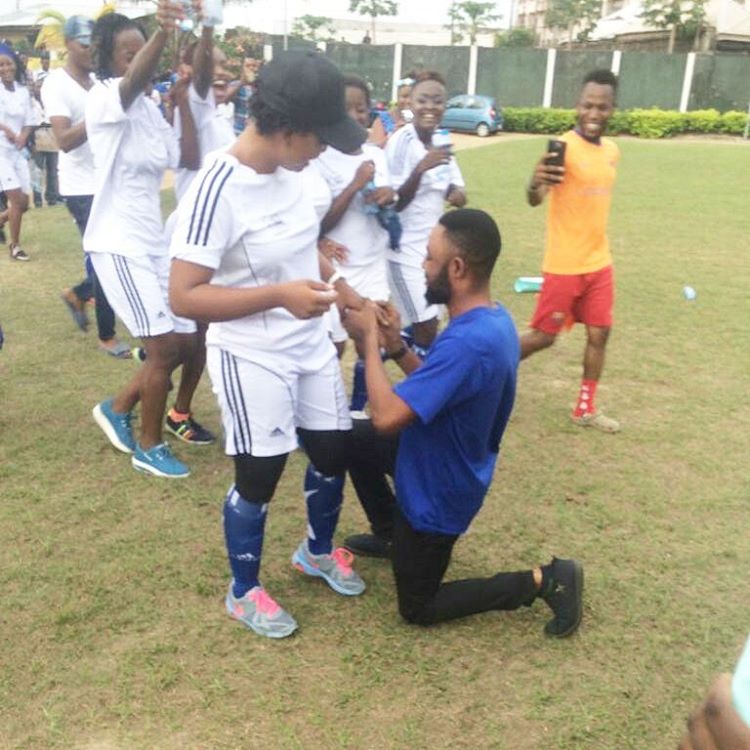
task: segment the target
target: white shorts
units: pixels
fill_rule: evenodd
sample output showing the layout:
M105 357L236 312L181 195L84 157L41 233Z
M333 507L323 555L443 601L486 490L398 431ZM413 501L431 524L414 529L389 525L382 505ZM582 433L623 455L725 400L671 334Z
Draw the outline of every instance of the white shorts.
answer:
M31 181L28 161L20 150L11 151L3 150L0 153L0 191L8 191L21 188L22 192L29 194L31 191Z
M147 338L172 332L187 334L197 332L196 322L173 314L168 304L168 291L170 260L166 255L141 256L134 258L115 254L94 252L89 254L95 271L110 306L134 337Z
M426 278L423 269L389 261L388 266L389 281L394 304L399 312L403 325L407 326L413 323L428 321L439 316L439 307L435 305L429 305L425 299L426 285Z
M374 301L386 301L391 297L388 282L387 265L385 258L366 266L340 269L348 284L360 295ZM333 305L325 315L328 327L333 341L339 343L348 340L348 335L341 322L340 315L337 307Z
M236 356L217 346L207 346L207 369L220 406L225 434L225 450L227 455L248 454L259 458L286 454L298 447L296 428L315 430L350 430L351 424L347 399L339 365L334 348L326 341L331 350L331 357L320 370L305 371L305 364L289 356L258 354L267 360L265 365Z

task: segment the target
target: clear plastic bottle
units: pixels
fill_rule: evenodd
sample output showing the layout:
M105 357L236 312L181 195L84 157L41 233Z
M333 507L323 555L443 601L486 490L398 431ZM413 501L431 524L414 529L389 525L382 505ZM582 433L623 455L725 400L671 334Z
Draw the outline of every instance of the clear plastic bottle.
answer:
M364 202L364 213L374 215L378 213L379 207L377 203L373 202L367 202L366 199L376 188L374 181L370 180L366 186L360 191Z
M439 128L434 131L432 138L432 143L433 147L450 151L452 147L452 141L450 131L444 128ZM443 181L450 181L451 170L449 163L436 168L436 177Z

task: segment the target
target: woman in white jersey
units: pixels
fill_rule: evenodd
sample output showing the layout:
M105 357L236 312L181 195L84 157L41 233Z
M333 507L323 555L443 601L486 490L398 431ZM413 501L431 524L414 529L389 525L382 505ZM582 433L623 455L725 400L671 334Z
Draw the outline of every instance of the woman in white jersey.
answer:
M157 12L158 29L148 39L139 24L113 12L98 19L92 33L92 53L97 82L89 92L86 103L85 126L95 165L95 195L84 236L84 246L112 308L133 335L143 339L147 357L133 379L113 398L101 402L93 410L94 418L116 448L131 455L135 469L168 479L188 476L189 469L174 457L166 443L162 441L162 425L171 372L183 362L182 380L191 377L188 364L196 344L195 323L172 315L167 298L169 264L168 247L161 218L160 191L163 174L168 167L197 167L198 155L195 131L188 105L180 108L182 139L178 140L152 100L145 95L171 30L184 14L181 4L160 0ZM136 442L130 427L131 410L141 400L141 430ZM180 412L190 412L188 403L181 405Z
M22 215L28 208L28 193L32 190L28 162L23 152L35 123L29 90L24 86L25 72L15 52L8 45L0 44L0 190L5 192L8 208L0 213L0 228L8 221L10 232L9 252L12 260L29 261L29 255L19 246Z
M226 452L234 458L235 480L224 502L225 539L233 579L225 600L229 614L259 634L277 639L291 634L298 627L293 617L278 605L260 584L259 571L267 509L290 452L301 442L317 472L318 484L307 492L308 535L293 554L293 565L309 575L323 578L338 594L360 595L366 586L351 567L352 557L347 551L333 548L332 540L339 514L351 423L337 357L322 316L337 298L347 304L356 296L318 256L319 220L302 171L329 144L345 152L357 149L366 138L366 132L345 114L343 78L335 65L313 52L279 54L261 70L250 106L251 118L235 144L206 163L180 204L171 246L170 298L176 313L210 322L207 339L209 373L221 407L226 437Z
M357 293L366 298L386 301L389 297L386 253L389 241L389 234L378 221L378 212L382 207L395 205L396 195L390 183L390 177L384 152L376 144L366 143L349 154L333 148L326 149L316 161L319 172L327 183L333 200L330 208L321 221L321 234L346 249L346 255L336 265L338 270ZM369 123L370 95L366 82L358 76L346 75L344 80L347 113L365 129ZM355 366L350 410L361 411L366 401L363 360L358 360ZM332 308L330 318L333 340L342 354L348 335L341 324L337 310Z
M444 211L446 200L451 206L462 207L466 202L465 183L449 147L436 146L433 142L434 133L439 126L445 109L446 95L445 83L439 72L423 71L417 75L411 94L411 106L413 121L395 132L386 144L386 153L393 183L399 194L397 209L400 213L403 231L400 248L389 252L389 276L394 302L404 323L412 326L415 349L424 354L436 336L438 323L438 308L434 305L428 305L425 299L426 283L422 264L426 256L427 240L431 231Z

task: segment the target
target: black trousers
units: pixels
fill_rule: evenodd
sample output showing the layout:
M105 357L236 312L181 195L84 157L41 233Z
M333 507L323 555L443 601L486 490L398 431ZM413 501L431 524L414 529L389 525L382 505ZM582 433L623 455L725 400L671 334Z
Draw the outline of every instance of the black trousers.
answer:
M392 560L397 592L399 612L404 619L414 624L428 625L494 610L512 610L531 605L536 597L537 591L531 570L515 572L502 572L490 577L442 582L450 561L452 550L458 536L416 531L401 513L396 511L392 550Z
M457 536L416 531L396 507L396 500L387 478L393 477L399 438L379 435L368 420L354 420L351 440L350 477L374 533L392 539L392 560L397 592L399 612L408 621L423 626L493 610L512 610L529 605L535 600L537 591L531 570L515 572L502 572L490 577L443 582Z
M81 302L87 302L91 297L95 298L95 310L98 334L98 338L102 341L109 341L115 337L115 315L103 291L90 261L86 258L87 277L72 289ZM81 235L85 232L93 201L93 195L77 195L64 197L67 208L74 219Z
M350 454L349 475L363 509L367 517L372 531L375 535L390 539L393 533L395 511L396 507L395 496L387 477L394 477L398 442L398 436L384 436L376 433L370 419L352 419L353 426L350 441Z

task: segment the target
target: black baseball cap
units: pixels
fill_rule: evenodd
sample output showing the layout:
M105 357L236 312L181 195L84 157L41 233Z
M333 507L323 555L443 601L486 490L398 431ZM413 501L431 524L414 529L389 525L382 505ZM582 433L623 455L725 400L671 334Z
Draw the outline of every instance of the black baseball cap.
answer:
M293 128L302 132L314 132L322 142L344 152L353 152L367 140L367 132L347 114L345 102L345 88L343 75L334 64L320 53L311 51L303 52L294 51L280 53L262 67L257 77L257 92L271 108L288 117Z

